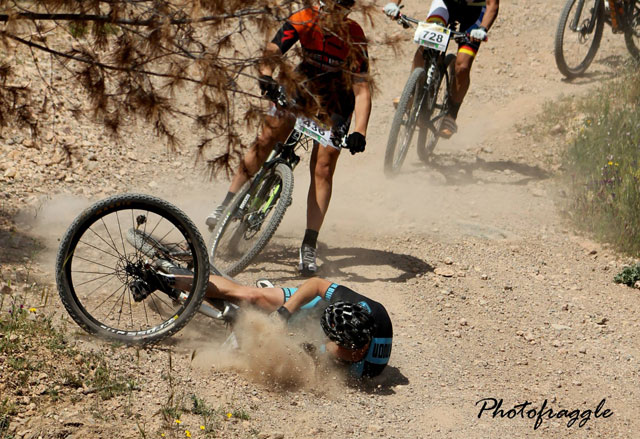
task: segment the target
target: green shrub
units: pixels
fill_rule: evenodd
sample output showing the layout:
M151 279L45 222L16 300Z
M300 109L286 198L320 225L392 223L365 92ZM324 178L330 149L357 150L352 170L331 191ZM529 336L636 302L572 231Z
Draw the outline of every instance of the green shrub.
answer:
M640 254L640 109L638 105L640 98L640 72L632 70L606 85L579 104L579 110L584 116L574 142L567 150L565 162L570 180L571 194L569 212L577 226L593 234L599 239L614 245L620 250L636 255Z

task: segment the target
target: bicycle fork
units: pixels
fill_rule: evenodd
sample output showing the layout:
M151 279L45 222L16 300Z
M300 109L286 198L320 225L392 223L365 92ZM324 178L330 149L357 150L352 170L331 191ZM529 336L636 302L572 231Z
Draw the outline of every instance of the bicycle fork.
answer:
M422 119L422 123L426 123L428 128L435 132L435 127L430 119L431 114L430 114L433 109L436 98L435 87L439 82L441 73L438 64L437 60L432 60L428 68L422 96L419 103L419 106L415 114L417 119ZM426 100L427 108L423 111Z
M602 0L596 0L594 3L594 10L586 27L587 28L581 27L579 22L584 6L585 0L578 0L574 17L571 22L569 27L572 31L577 32L584 34L590 34L594 29L597 19L597 11ZM610 0L608 1L612 2L615 0Z

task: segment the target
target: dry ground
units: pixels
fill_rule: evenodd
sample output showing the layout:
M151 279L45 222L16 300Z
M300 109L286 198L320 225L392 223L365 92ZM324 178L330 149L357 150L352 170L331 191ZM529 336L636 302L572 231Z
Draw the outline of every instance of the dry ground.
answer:
M611 282L626 260L577 234L560 214L563 193L557 181L560 159L556 146L564 141L561 128L555 138L537 139L523 133L520 127L535 122L545 100L589 92L601 82L613 78L627 54L622 37L606 30L601 49L587 75L573 82L563 81L553 62L553 37L562 2L555 0L505 0L489 42L482 46L473 75L473 86L461 111L459 135L438 145L433 165L424 167L411 150L400 177L388 181L381 169L392 112L391 99L401 92L413 50L409 31L401 55L372 45L371 49L378 85L365 154L340 157L331 207L320 237L321 275L382 301L390 313L395 333L391 364L380 378L364 386L346 386L338 372L320 376L297 369L289 357L282 361L303 384L286 390L265 381L252 361L237 361L218 352L225 329L199 319L163 346L145 351L109 346L78 333L71 322L65 327L80 350L102 352L117 371L135 374L140 387L126 396L104 401L91 393L30 406L20 399L15 423L17 437L186 437L204 437L202 414L183 413L182 423L167 427L158 411L171 405L191 407L191 394L217 409L212 437L369 438L638 437L640 400L637 291ZM14 232L3 232L3 279L25 280L34 271L43 285L53 282L51 268L57 240L74 216L95 197L126 190L154 193L179 205L204 229L204 217L226 189L226 181L209 182L191 170L193 159L187 148L177 156L166 155L151 137L138 134L113 151L113 161L123 168L117 175L89 173L100 182L99 189L82 177L61 180L59 189L68 194L32 190L37 199L29 199L29 175L3 186L7 190L6 219L16 206L22 207ZM244 283L266 276L281 286L300 283L294 266L303 229L308 178L304 162L296 171L294 201L272 244L258 261L237 278ZM594 410L602 400L613 415L608 418L591 416L585 426L567 425L569 418L545 420L534 430L535 419L492 417L488 411L479 417L482 398L502 399L505 412L514 405L531 402L526 410L546 404L554 410ZM405 12L418 15L424 2L408 0ZM48 310L64 316L53 290ZM380 19L370 36L384 26L396 26ZM36 236L43 247L34 261ZM148 161L148 151L158 154Z

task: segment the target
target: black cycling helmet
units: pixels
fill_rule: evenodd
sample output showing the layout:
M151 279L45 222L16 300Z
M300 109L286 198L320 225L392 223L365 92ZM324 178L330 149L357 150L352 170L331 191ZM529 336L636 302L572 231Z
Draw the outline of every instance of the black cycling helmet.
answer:
M337 302L328 306L323 313L321 320L321 325L327 337L339 346L349 349L359 349L363 347L371 341L375 324L373 318L361 305L347 302Z

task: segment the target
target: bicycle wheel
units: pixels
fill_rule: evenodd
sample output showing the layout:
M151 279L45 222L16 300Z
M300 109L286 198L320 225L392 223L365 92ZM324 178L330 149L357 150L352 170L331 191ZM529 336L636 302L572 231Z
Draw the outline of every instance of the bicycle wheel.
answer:
M109 340L132 344L145 344L156 343L178 331L187 324L199 308L205 295L209 276L209 266L205 244L196 227L183 212L166 201L143 194L124 194L102 200L89 207L76 218L63 237L57 254L56 265L56 282L61 300L74 321L88 332ZM167 293L155 290L141 298L135 288L154 270L151 266L154 258L163 258L175 265L193 271L194 280L190 291Z
M223 213L220 220L213 231L209 251L210 262L215 265L217 269L230 276L234 276L243 270L266 245L278 227L291 201L293 186L293 176L292 171L286 164L280 163L265 174L257 185L253 185L249 182L240 190ZM255 188L250 192L252 186Z
M439 139L439 134L444 116L447 115L449 95L451 88L451 83L455 74L455 68L456 54L448 54L445 58L444 62L438 82L428 89L430 94L427 107L422 113L419 128L417 144L417 150L420 160L427 164L430 160L434 149Z
M418 66L411 74L404 88L393 119L385 153L384 169L386 176L392 176L398 174L404 161L414 133L417 122L419 109L424 95L426 74L424 68Z
M629 8L627 15L627 22L628 24L625 30L625 42L629 51L634 59L638 62L640 62L640 0L636 0Z
M555 58L557 66L561 73L569 79L574 78L584 73L594 59L600 44L603 32L604 22L604 5L603 0L568 0L561 14L555 38Z

